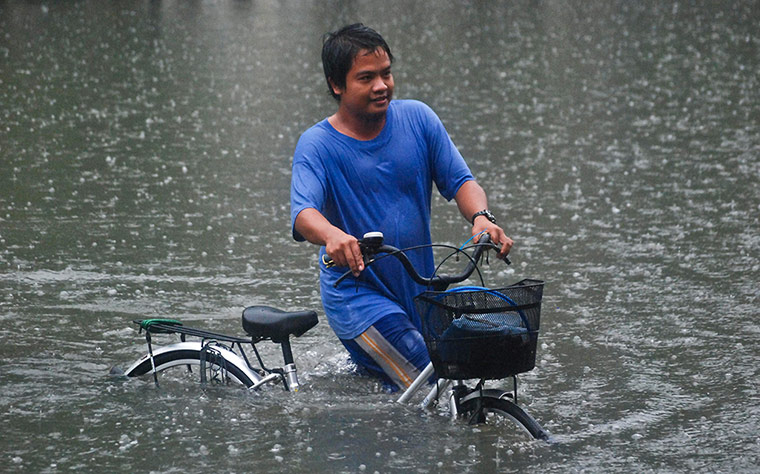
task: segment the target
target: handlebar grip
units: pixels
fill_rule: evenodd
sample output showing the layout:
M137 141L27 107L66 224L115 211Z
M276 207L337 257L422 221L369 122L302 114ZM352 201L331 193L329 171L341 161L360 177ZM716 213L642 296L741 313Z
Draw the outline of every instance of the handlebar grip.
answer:
M484 232L480 240L479 239L479 243L483 243L485 244L489 243L493 243L490 238L490 235L486 232ZM511 265L511 260L505 255L502 259L507 265ZM497 250L500 252L501 248L500 246L496 246Z
M334 260L330 258L327 254L323 254L321 258L322 259L322 263L324 264L326 268L330 268L334 266L335 266L335 264Z
M382 246L384 238L383 233L378 231L372 231L364 234L362 238L358 240L359 245L362 252L362 256L366 259L367 255L366 251L376 249ZM322 262L326 268L330 268L336 265L333 259L326 254L322 254Z

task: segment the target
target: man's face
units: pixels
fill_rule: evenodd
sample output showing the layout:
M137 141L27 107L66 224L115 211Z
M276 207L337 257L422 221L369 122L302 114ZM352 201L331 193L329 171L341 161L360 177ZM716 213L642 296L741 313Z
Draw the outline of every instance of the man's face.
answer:
M333 86L335 93L340 95L340 106L353 115L366 120L380 119L384 117L393 94L394 82L391 70L391 61L384 49L379 48L374 51L361 51L355 58L353 64L346 77L346 84L344 88Z

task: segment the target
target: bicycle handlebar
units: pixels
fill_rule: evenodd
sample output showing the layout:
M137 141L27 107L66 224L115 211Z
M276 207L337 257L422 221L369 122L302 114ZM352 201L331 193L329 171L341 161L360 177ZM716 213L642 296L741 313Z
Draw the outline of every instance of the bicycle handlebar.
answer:
M462 272L454 275L434 275L430 277L422 277L404 252L411 249L400 249L382 243L383 237L380 232L371 232L358 241L367 267L375 261L374 256L378 254L387 254L394 257L399 261L410 276L416 283L432 288L437 291L445 290L449 285L466 280L475 270L485 250L492 249L499 251L499 247L490 241L490 236L486 233L482 235L477 244L473 245L474 249L467 266ZM350 270L341 276L332 286L336 287L351 274ZM323 256L323 261L328 268L334 264L331 260L325 260ZM509 260L505 258L505 263L510 264Z

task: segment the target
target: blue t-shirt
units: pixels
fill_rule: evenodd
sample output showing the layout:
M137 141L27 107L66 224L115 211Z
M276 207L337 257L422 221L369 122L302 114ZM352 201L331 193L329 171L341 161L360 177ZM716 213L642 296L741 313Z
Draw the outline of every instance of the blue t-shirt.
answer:
M291 222L294 238L299 241L305 240L295 229L295 219L306 208L315 208L332 224L349 234L361 238L366 232L379 231L385 235L385 243L400 248L430 243L430 219L432 183L448 201L453 198L461 185L473 177L463 158L454 145L440 120L430 108L421 102L408 100L395 100L390 103L383 131L374 139L367 141L356 140L337 131L325 119L303 133L295 149L291 187ZM385 258L371 265L357 279L348 278L336 289L332 285L348 268L325 268L320 259L326 250L323 246L319 251L321 296L327 318L335 333L342 339L354 339L381 317L400 311L408 315L416 327L421 328L412 299L425 289L414 283L398 261L393 257ZM430 248L407 253L422 276L431 276L434 270L433 252Z

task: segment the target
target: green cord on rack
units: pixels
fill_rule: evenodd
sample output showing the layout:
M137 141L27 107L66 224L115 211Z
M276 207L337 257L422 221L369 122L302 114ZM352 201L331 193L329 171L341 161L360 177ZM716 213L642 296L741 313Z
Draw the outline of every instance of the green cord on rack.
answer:
M182 322L178 320L170 319L155 318L153 319L140 320L140 328L144 330L149 331L156 333L163 332L170 332L172 331L164 330L160 329L154 326L158 325L173 326L183 326Z

